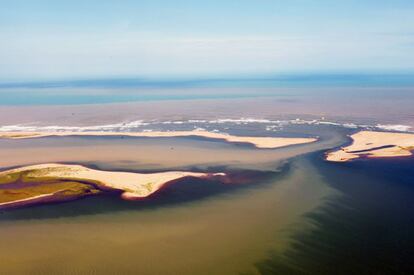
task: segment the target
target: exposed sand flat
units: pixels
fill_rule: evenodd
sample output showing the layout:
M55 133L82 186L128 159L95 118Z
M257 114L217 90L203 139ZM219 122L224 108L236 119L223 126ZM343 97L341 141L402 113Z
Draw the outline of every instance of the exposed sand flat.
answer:
M174 171L147 174L124 172L113 172L96 170L78 165L67 165L51 163L49 164L33 165L0 172L0 177L15 173L24 172L29 172L25 175L32 180L55 179L91 182L103 187L114 189L123 190L122 197L125 199L134 199L146 197L160 189L166 183L185 177L199 177L220 176L225 175L222 173L214 174L190 172Z
M33 138L51 136L121 136L144 137L174 137L197 136L215 139L222 139L228 142L241 143L248 143L252 144L258 148L268 148L266 149L277 148L292 145L314 142L318 139L314 138L296 138L274 137L257 137L235 136L223 133L219 133L204 131L181 131L159 132L92 132L94 131L86 132L74 132L67 131L63 132L0 132L0 138L22 139L27 138Z
M411 150L414 150L414 134L397 133L387 132L361 131L351 136L353 142L350 146L344 147L336 151L328 153L326 157L327 161L344 162L364 156L371 158L382 157L397 157L410 156L412 155Z

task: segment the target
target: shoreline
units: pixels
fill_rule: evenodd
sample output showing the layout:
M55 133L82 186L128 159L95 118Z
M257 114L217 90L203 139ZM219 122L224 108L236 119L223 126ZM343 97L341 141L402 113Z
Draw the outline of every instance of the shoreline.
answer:
M350 136L353 140L351 145L343 147L335 151L326 153L325 158L327 161L336 162L345 162L361 158L380 158L403 157L413 156L412 152L414 149L414 134L388 132L366 131L360 131Z
M0 202L0 209L15 207L16 207L23 204L23 205L27 203L32 204L30 203L35 203L38 201L42 201L42 199L48 198L52 198L55 194L56 193L52 193L48 194L36 195L34 196L22 199L11 201L4 202Z
M240 136L235 136L223 133L218 133L214 132L193 130L194 131L177 131L163 132L159 131L155 132L105 132L101 131L79 132L68 131L62 132L0 132L0 138L18 139L36 138L54 136L117 136L140 137L184 137L195 136L223 140L230 143L246 143L251 144L257 148L266 149L273 149L293 145L297 145L315 142L319 139L313 138L296 138L274 137L262 137Z

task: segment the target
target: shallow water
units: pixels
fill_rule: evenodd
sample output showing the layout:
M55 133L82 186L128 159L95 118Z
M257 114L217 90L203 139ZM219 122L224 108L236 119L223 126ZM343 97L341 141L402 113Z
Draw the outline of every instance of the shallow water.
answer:
M303 125L292 127L283 133L269 133L274 136L300 136L319 136L319 142L274 149L257 149L250 145L229 143L220 140L192 137L170 138L107 137L52 137L12 140L0 139L0 147L1 153L0 164L2 168L29 164L53 162L60 162L92 164L102 169L116 169L140 171L146 170L185 169L192 167L206 168L210 166L229 166L234 168L270 170L277 166L280 161L305 153L337 146L344 142L344 134L347 130L336 127L323 126L315 127ZM232 130L239 135L251 135L252 127L248 125ZM254 135L270 135L264 130L257 130Z

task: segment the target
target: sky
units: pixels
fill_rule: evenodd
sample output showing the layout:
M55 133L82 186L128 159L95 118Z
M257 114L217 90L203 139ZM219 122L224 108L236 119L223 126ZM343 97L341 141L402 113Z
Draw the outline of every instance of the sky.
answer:
M349 0L343 1L321 0L209 0L173 0L119 1L97 0L45 1L0 0L0 82L63 79L80 79L114 77L177 77L265 75L269 74L315 72L414 72L414 0Z

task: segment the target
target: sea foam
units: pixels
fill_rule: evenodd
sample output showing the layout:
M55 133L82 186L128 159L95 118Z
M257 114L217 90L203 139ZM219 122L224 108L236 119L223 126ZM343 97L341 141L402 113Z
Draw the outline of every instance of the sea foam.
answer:
M160 127L164 127L168 125L180 125L194 129L206 129L215 124L218 125L244 125L257 124L262 125L266 131L278 131L289 125L324 125L342 127L353 129L378 130L406 132L413 132L411 126L398 124L387 124L365 125L347 122L343 123L332 121L327 121L324 119L318 119L308 120L299 118L288 120L273 120L261 118L220 118L211 120L199 119L164 121L151 121L137 120L110 124L83 126L46 125L25 124L7 125L0 126L0 132L53 132L68 131L77 132L100 131L125 132L134 131L149 131L151 126Z

